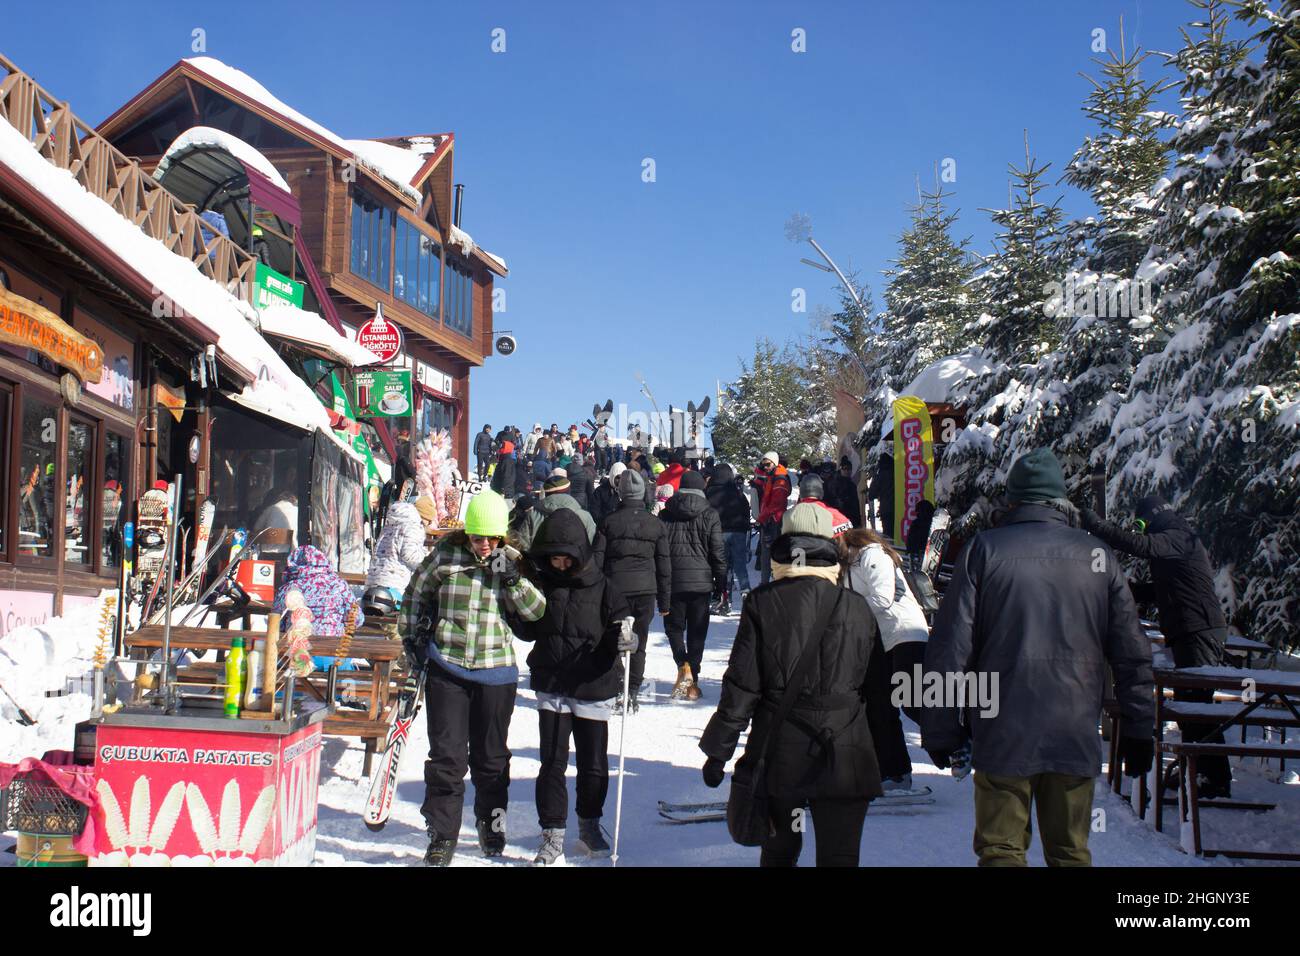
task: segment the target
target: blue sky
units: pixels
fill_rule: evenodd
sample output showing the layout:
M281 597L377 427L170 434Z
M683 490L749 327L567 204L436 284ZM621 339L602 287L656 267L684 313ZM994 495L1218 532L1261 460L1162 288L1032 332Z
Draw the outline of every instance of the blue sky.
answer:
M457 136L456 180L466 183L464 228L510 264L506 311L496 323L515 332L520 348L510 358L494 357L472 376L471 424L572 422L607 398L645 409L634 374L643 373L661 407L700 399L737 372L759 334L780 340L804 334L817 304L835 304L834 278L798 263L812 249L787 242L782 225L796 210L811 215L815 236L845 269L859 269L881 304L881 278L915 195L915 175L932 182L935 162L956 160L955 201L976 250L988 250L991 229L982 208L1006 204L1008 161L1023 162L1022 130L1028 126L1033 153L1058 175L1089 127L1080 111L1095 27L1116 45L1121 14L1130 43L1171 51L1193 9L1178 0L1091 0L936 2L399 3L292 4L230 2L214 5L158 4L146 15L118 19L111 4L61 5L57 31L48 21L8 23L2 51L90 122L98 122L190 49L192 29L206 30L207 53L250 73L286 102L346 137L454 131ZM1087 211L1086 197L1061 186L1067 213ZM795 287L808 290L808 314L791 313ZM806 53L791 51L794 29L806 30ZM495 28L505 29L506 52L490 50ZM641 178L646 158L654 159L656 182Z

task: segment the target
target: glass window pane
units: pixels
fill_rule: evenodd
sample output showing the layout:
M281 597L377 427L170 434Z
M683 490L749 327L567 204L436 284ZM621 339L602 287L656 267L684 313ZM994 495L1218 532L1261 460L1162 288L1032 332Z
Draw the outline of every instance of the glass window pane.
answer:
M23 402L19 498L19 531L18 552L20 556L50 558L53 554L55 499L55 462L57 439L57 408L51 404L27 398Z
M0 390L0 475L5 476L6 485L10 474L8 456L10 447L12 400L9 392ZM8 507L3 499L8 497L7 490L0 499L0 556L8 550L9 528L6 522Z
M125 437L111 433L106 435L104 480L102 492L101 521L102 528L101 543L102 560L105 567L118 567L121 553L121 519L123 503L129 499L129 446Z
M69 423L65 473L66 490L64 506L65 563L86 565L92 563L92 515L94 431L90 424L74 421Z
M354 198L352 206L351 237L351 270L354 274L361 275L363 271L363 254L365 230L365 217L364 210L359 202Z
M378 211L379 235L380 239L378 254L377 284L384 289L388 288L388 265L390 250L390 231L392 223L390 215L386 215L386 211L381 207Z

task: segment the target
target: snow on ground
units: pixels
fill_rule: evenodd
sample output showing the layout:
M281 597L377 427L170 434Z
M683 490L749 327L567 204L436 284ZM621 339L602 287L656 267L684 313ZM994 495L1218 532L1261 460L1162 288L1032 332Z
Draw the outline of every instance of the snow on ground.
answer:
M731 844L723 822L671 825L657 817L656 801L687 802L725 800L728 786L710 791L701 780L698 738L715 707L738 619L713 617L702 672L703 700L696 705L667 701L676 671L660 618L656 620L647 657L647 679L655 683L655 701L643 700L640 712L628 718L627 762L620 866L757 866L758 850ZM360 778L362 755L360 742L326 738L316 861L320 865L418 865L428 842L418 808L423 796L422 764L427 738L421 714L402 765L394 812L384 832L371 834L360 820L368 783ZM863 866L974 866L972 780L958 781L933 766L919 746L918 728L907 722L915 783L931 785L937 802L929 806L868 812L860 857ZM530 863L541 836L533 801L539 739L534 696L523 681L510 731L512 781L507 822L507 850L502 862L485 860L478 850L472 810L472 784L467 780L466 806L455 865L493 866ZM1094 807L1105 809L1106 832L1093 833L1090 842L1095 865L1112 867L1228 865L1226 860L1195 860L1177 846L1176 810L1167 815L1165 835L1158 835L1108 790L1101 776ZM1277 832L1300 833L1300 787L1280 787L1248 768L1237 773L1242 794L1264 788L1270 800L1291 799L1271 815L1204 810L1208 846L1229 828L1258 842ZM615 809L618 720L611 727L611 784L603 823L612 834ZM569 864L608 866L608 860L590 861L573 849L577 825L570 783ZM811 866L815 851L815 819L811 839L806 839L801 864ZM1029 856L1031 865L1042 866L1041 846L1036 835Z

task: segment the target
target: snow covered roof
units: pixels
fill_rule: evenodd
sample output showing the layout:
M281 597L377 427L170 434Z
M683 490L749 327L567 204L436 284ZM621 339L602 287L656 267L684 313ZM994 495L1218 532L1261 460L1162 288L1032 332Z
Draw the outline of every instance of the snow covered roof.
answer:
M449 234L448 241L450 245L458 246L464 256L468 258L477 252L499 266L502 272L509 272L504 259L489 252L476 244L471 235L452 223L449 228Z
M311 389L288 368L275 351L249 323L257 315L253 308L201 273L190 260L175 254L116 211L112 206L85 190L72 174L49 163L17 129L0 121L0 162L119 258L158 291L164 302L190 316L208 330L219 351L255 375L255 382L244 389L274 417L306 429L319 428L332 436L328 414Z
M193 146L218 146L247 166L255 169L287 193L291 193L288 184L270 161L254 148L231 134L207 126L197 126L187 130L174 140L155 169L154 178L160 179L170 166L174 157Z
M324 139L346 154L355 158L359 164L391 184L416 203L421 199L420 192L415 185L429 158L451 139L450 135L409 137L396 142L364 139L345 139L286 104L249 75L212 57L202 56L183 60L192 68L268 110Z
M898 394L920 398L929 403L944 403L953 401L956 386L970 378L992 373L995 368L976 350L941 358L925 368Z
M301 309L289 303L278 302L261 311L260 322L263 333L307 346L310 350L322 353L334 360L352 367L357 367L380 363L380 357L348 336L340 335L318 314Z

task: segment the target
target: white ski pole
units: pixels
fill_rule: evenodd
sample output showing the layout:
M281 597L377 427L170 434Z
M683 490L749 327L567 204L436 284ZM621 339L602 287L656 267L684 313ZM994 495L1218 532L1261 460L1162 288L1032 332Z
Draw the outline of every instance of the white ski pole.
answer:
M624 679L623 686L623 704L620 729L618 785L616 799L616 812L614 834L614 844L611 857L611 866L617 867L619 855L618 851L621 826L621 815L625 770L625 743L627 714L630 704L630 659L631 651L623 651L623 660ZM623 623L624 629L629 629L632 618L625 618Z

